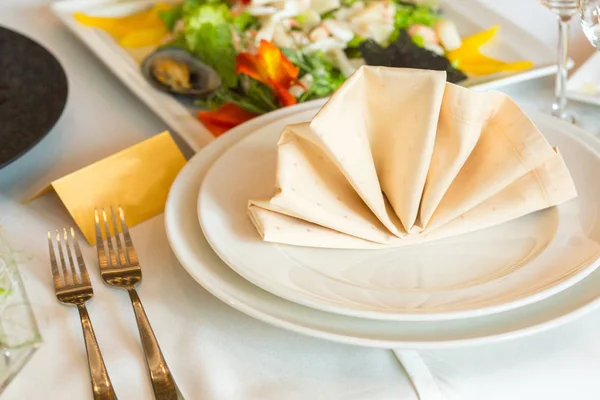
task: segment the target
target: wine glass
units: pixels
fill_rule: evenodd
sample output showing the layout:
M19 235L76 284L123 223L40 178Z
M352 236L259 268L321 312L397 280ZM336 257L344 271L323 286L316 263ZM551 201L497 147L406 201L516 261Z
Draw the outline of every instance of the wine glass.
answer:
M573 115L566 112L565 110L567 102L566 95L567 65L568 59L569 37L569 24L572 18L579 10L580 0L538 0L545 6L558 16L559 26L558 56L557 61L558 69L556 79L555 93L556 99L552 106L552 114L557 117L570 122L574 124L575 120Z
M580 5L581 23L583 31L585 35L594 48L600 49L600 0L580 0Z

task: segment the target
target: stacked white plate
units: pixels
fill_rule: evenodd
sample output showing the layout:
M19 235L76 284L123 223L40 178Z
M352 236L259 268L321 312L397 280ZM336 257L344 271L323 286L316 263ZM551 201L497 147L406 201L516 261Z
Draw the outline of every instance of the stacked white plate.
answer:
M276 156L276 142L285 125L311 120L324 101L316 101L280 110L243 124L210 144L189 161L173 185L165 210L167 231L171 245L180 262L193 278L214 295L238 310L271 324L309 335L359 345L393 348L427 348L457 346L508 339L548 329L573 319L596 306L600 295L600 224L599 219L600 181L594 178L600 167L600 142L575 127L541 114L532 115L533 120L552 144L560 148L577 187L578 198L555 208L545 210L493 228L430 243L393 249L361 251L305 248L263 242L247 215L247 199L268 197L273 187Z

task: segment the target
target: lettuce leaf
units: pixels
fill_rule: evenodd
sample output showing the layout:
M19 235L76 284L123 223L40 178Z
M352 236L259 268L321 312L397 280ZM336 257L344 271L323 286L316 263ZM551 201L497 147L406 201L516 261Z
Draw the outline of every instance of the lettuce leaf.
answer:
M351 59L356 58L360 58L361 54L359 48L360 44L364 41L365 41L365 38L358 35L355 35L347 44L347 46L345 50L346 56Z
M234 104L249 112L260 115L274 110L279 108L274 97L272 90L267 86L247 76L240 76L241 84L236 89L227 88L223 87L208 99L203 101L197 101L198 106L211 110L219 109L223 104Z
M300 77L308 74L312 76L313 82L306 92L302 94L298 100L300 102L326 97L330 95L341 86L345 79L344 75L334 65L322 52L318 52L307 54L291 49L281 49L285 56L295 65L300 68Z
M404 29L416 24L424 25L429 27L433 26L440 17L438 13L437 9L425 4L416 4L412 5L398 5L395 16L395 27L398 29Z
M169 31L173 31L178 21L182 16L182 5L178 5L168 10L159 11L159 16L162 21L165 25Z
M221 4L219 3L227 4L227 2L223 2L220 0L184 0L182 4L183 9L183 13L185 14L199 6L207 4Z
M390 43L395 42L400 37L400 31L406 29L415 24L418 24L431 27L440 19L440 16L437 9L425 4L405 4L399 3L397 7L394 19L394 30L389 39Z
M249 29L258 27L259 23L258 18L245 11L241 13L233 18L232 22L236 29L240 32L244 32Z
M230 15L227 5L223 4L212 4L209 3L197 6L184 6L184 34L188 49L199 59L216 70L221 77L224 87L236 87L238 79L235 72L236 56L236 51L233 44L233 37L229 23Z

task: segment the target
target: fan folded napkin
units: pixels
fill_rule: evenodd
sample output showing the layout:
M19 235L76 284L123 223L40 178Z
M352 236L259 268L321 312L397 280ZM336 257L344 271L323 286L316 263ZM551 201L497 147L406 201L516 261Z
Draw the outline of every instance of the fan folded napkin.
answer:
M361 67L330 99L310 122L286 126L277 143L276 192L270 200L250 200L248 209L251 220L265 241L312 247L369 249L407 245L465 233L499 224L577 197L574 184L560 153L548 143L534 124L508 96L499 92L478 92L446 82L446 72L382 67Z

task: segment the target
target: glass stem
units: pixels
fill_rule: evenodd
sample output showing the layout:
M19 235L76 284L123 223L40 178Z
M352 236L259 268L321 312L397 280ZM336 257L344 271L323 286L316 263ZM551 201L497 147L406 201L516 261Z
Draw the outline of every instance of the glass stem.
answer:
M566 97L566 84L568 71L567 68L569 44L569 23L572 17L565 17L559 16L559 27L558 56L557 63L558 69L556 79L555 93L556 99L555 103L553 105L553 115L560 118L565 118Z

